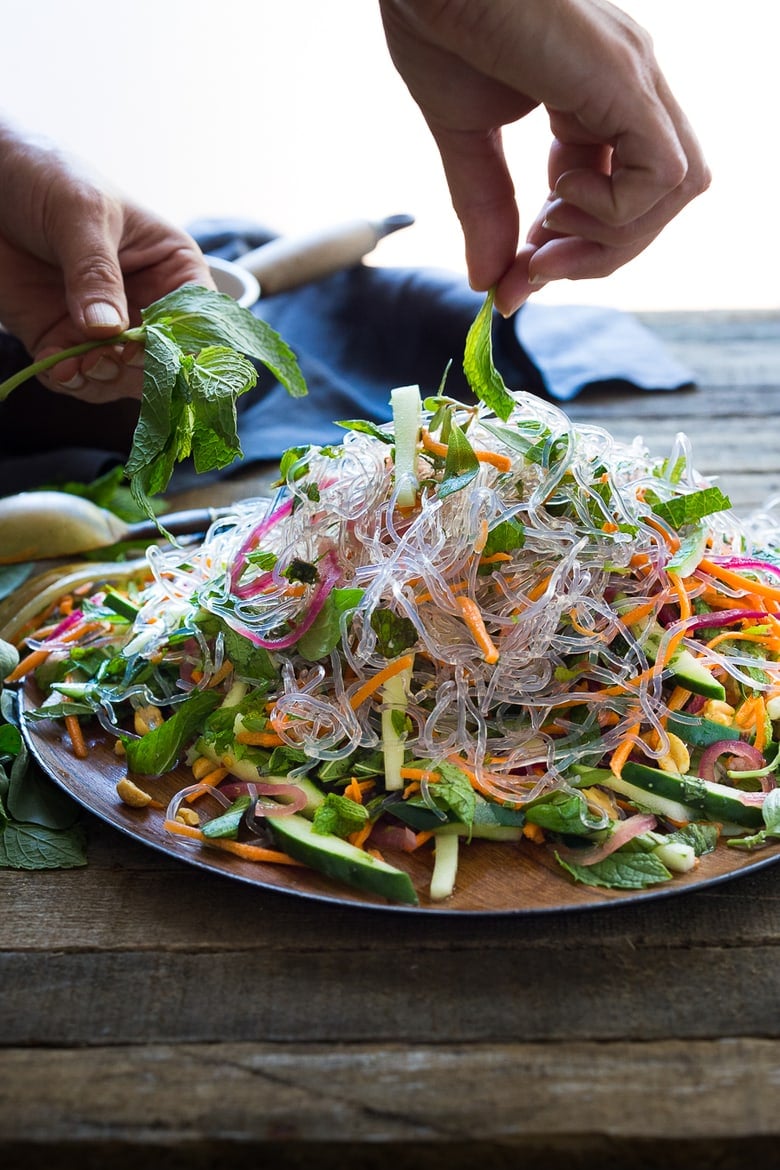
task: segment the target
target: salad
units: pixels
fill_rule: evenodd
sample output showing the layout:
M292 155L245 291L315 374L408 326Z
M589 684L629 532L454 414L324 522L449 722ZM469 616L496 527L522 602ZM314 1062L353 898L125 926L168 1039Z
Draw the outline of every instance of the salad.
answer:
M64 720L75 753L88 753L84 729L98 721L128 765L116 797L146 813L155 803L144 782L186 760L192 779L161 811L167 832L199 849L223 849L266 864L302 864L394 902L444 901L457 886L459 854L486 839L553 853L566 880L616 890L667 883L715 848L759 849L780 835L780 806L776 781L780 719L780 527L771 510L742 522L718 487L697 474L684 436L665 459L651 457L640 441L623 445L597 426L575 426L562 412L530 395L514 393L500 411L457 403L441 393L422 403L416 386L392 392L393 422L383 426L352 419L339 446L295 448L284 457L274 498L243 501L195 546L150 548L144 573L121 584L77 590L60 600L33 632L13 680L34 676L45 697L28 718ZM416 889L402 862L418 850L429 858L429 887Z

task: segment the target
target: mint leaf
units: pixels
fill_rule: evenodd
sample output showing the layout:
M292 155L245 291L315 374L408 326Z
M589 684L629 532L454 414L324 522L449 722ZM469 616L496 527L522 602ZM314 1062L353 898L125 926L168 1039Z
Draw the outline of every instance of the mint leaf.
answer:
M236 401L238 397L255 386L257 379L256 370L246 358L223 346L208 346L194 358L187 375L194 419L191 446L196 471L200 472L226 466L242 455L237 429Z
M296 651L310 661L316 661L328 654L338 645L341 639L341 616L354 610L360 603L365 591L359 588L334 588L328 595L319 614L311 626L296 643Z
M368 820L368 812L365 806L339 794L330 793L325 796L324 802L316 809L313 819L313 828L316 833L325 835L331 834L344 838L361 829Z
M677 531L685 525L692 525L705 516L731 508L731 502L716 485L709 487L653 504L652 511Z
M197 691L190 694L175 710L174 714L157 727L139 739L124 738L129 770L142 775L160 775L170 770L176 763L183 749L202 727L206 718L222 699L216 691Z
M514 401L494 363L492 345L492 333L494 290L490 290L468 333L466 340L463 367L467 380L476 397L499 417L505 421L513 411Z
M774 788L767 793L762 806L762 814L764 821L764 827L755 834L739 838L729 838L727 844L734 848L750 850L762 847L769 844L769 838L780 837L780 788Z
M582 866L564 859L556 852L555 856L560 865L578 882L590 886L615 889L639 889L672 879L671 873L652 852L623 852L618 850L601 861L589 866Z
M452 813L455 820L470 827L473 823L476 807L476 795L467 775L455 765L444 762L435 762L431 760L419 761L419 767L439 774L441 779L430 783L427 789L427 797L423 789L423 800L431 807L447 813Z
M377 649L379 653L388 658L396 657L417 643L419 636L416 626L410 619L402 615L397 615L390 609L379 607L371 613L370 624L377 637Z
M467 486L477 476L479 469L479 462L462 428L453 422L450 429L443 477L437 489L437 496L443 498Z
M66 830L56 830L34 824L7 822L0 832L0 867L24 870L33 870L82 867L87 863L85 848L86 839L83 829L76 827Z
M342 428L360 433L365 433L388 445L392 445L394 441L393 436L384 431L377 425L369 421L363 420L346 420L342 421L337 421L335 425Z
M266 366L292 397L306 396L307 389L296 358L292 350L268 324L240 306L231 297L194 285L186 285L157 301L142 312L142 318L147 327L163 325L176 344L186 354L196 354L211 346L227 347Z
M597 816L592 814L582 793L573 792L556 791L542 796L525 806L526 820L550 831L566 835L587 836L608 827L608 820L605 815Z

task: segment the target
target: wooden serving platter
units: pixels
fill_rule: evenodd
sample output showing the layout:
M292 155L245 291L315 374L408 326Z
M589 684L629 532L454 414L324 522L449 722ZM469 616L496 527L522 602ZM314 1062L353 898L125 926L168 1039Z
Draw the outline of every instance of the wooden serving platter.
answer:
M163 826L168 801L181 789L193 783L190 771L182 766L160 778L143 782L144 787L163 808L132 809L118 798L115 785L127 772L121 759L113 752L113 742L96 723L87 733L89 756L85 761L75 757L63 727L54 721L25 721L23 708L34 706L39 698L30 690L22 696L23 730L30 750L48 776L82 806L123 833L182 862L258 887L325 902L385 909L412 914L537 914L617 905L685 892L754 871L780 859L780 842L753 854L721 846L714 852L701 858L697 868L658 886L639 891L600 890L575 883L558 865L549 848L528 842L496 843L481 840L461 845L456 891L446 902L432 902L427 893L432 867L432 846L428 845L411 854L384 852L386 861L408 871L421 901L418 907L397 905L335 882L307 868L252 862L171 835ZM221 809L213 801L208 815L216 815Z

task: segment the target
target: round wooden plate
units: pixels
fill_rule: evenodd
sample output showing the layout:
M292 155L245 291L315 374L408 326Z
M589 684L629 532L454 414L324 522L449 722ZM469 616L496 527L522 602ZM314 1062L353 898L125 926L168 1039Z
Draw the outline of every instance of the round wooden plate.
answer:
M721 846L713 853L703 857L695 869L658 886L639 891L600 890L575 883L561 870L549 849L526 842L500 844L479 840L461 847L456 891L446 902L432 902L427 894L432 866L432 848L426 845L413 854L384 853L388 862L408 871L421 901L419 907L397 905L331 881L308 868L255 863L172 836L163 829L166 805L176 792L192 783L190 770L181 768L143 785L164 808L133 810L118 798L115 785L126 773L121 759L114 754L111 742L96 724L88 741L91 753L86 761L75 758L61 724L51 721L30 722L23 718L23 729L30 750L47 774L82 806L116 828L143 843L190 864L265 889L333 903L417 914L531 914L586 909L636 902L698 888L755 870L780 859L780 842L754 854ZM36 705L37 696L23 695L22 707ZM221 811L213 801L210 816Z

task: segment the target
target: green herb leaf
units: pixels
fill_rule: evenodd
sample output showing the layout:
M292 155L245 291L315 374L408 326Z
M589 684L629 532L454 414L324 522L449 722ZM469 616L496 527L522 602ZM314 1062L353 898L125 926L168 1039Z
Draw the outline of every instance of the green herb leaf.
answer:
M81 867L87 864L85 848L86 838L82 827L76 827L66 830L56 830L34 824L7 822L0 832L0 867L24 870L34 870Z
M500 553L509 553L524 546L525 534L523 527L517 519L510 517L509 519L501 521L489 531L486 543L482 555L488 557Z
M556 852L555 856L559 863L576 881L589 886L616 889L639 889L670 880L672 875L663 863L651 852L625 852L618 850L601 861L589 866L582 866L563 858Z
M314 832L325 835L331 834L344 838L361 829L368 820L368 812L365 806L339 794L328 793L323 802L315 811L313 819Z
M414 623L407 617L395 613L390 609L379 607L371 613L370 624L377 637L377 649L379 653L388 658L396 657L417 643L419 635Z
M479 469L479 462L462 428L453 422L450 429L443 477L437 489L437 496L443 498L467 486L477 476Z
M380 441L388 445L392 445L394 441L393 436L380 428L378 425L366 420L345 420L343 421L337 421L335 425L344 429L367 434Z
M715 486L709 487L653 504L652 511L677 531L685 525L692 525L705 516L729 509L732 502Z
M174 767L184 747L202 726L206 717L220 702L221 696L215 691L197 691L190 694L175 710L174 714L157 727L139 739L124 738L128 765L132 772L143 775L161 775Z
M494 290L490 290L468 333L466 340L463 367L467 380L476 397L499 417L505 421L512 412L514 401L494 363L492 343L492 333Z
M584 795L579 792L556 791L542 796L525 806L526 820L548 830L565 835L588 836L609 826L609 820L606 815L598 816L591 813Z
M422 797L429 806L453 815L454 819L470 827L473 823L476 806L476 795L469 779L463 771L455 765L443 761L424 760L419 763L420 767L440 774L441 779L427 786L427 795Z
M239 354L223 346L211 346L202 350L193 360L187 374L193 420L191 447L195 468L198 473L227 466L242 455L237 429L236 400L256 385L257 373L253 365Z
M202 827L202 832L206 838L221 838L236 839L244 814L252 802L252 798L248 795L242 795L237 798L223 814L205 823Z
M342 615L356 609L363 597L365 591L359 588L334 588L328 595L319 614L311 626L296 643L296 649L302 656L310 661L316 661L328 654L337 646L341 639L341 621Z

